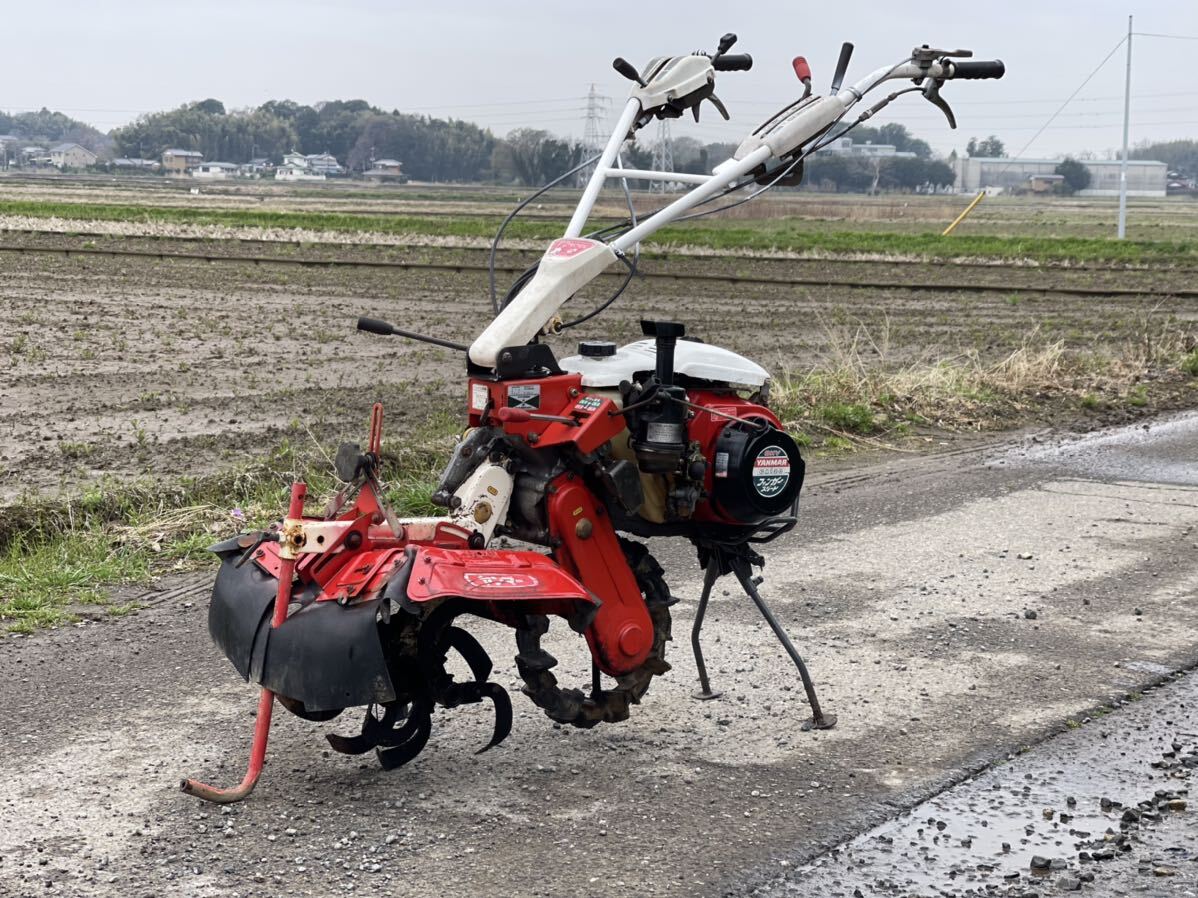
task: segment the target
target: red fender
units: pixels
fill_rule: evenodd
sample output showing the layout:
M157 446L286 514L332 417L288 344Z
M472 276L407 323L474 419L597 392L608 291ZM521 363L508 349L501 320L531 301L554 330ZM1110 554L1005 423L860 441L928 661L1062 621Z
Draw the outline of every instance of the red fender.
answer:
M601 605L585 634L596 662L605 673L616 677L634 670L642 664L651 650L654 636L653 624L634 574L628 565L609 517L587 489L569 473L555 480L551 486L548 504L551 534L561 541L553 553L559 563L600 599Z
M585 587L550 558L537 552L508 550L459 550L419 546L406 591L409 601L419 603L441 598L460 597L468 600L497 601L564 600L596 603Z

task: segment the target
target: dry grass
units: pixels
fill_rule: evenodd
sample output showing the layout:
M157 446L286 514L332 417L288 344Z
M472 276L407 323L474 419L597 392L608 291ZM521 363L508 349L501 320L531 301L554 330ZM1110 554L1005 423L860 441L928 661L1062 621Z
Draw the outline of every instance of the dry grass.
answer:
M772 404L790 429L834 437L833 449L845 441L896 448L895 439L910 435L913 424L948 430L979 430L1008 425L1039 405L1071 401L1084 408L1115 404L1144 406L1142 382L1170 374L1188 374L1197 337L1156 308L1145 313L1129 338L1119 345L1082 351L1067 349L1064 340L1045 340L1037 329L1027 334L1017 348L996 361L985 360L975 349L940 358L922 357L900 364L891 363L889 322L873 331L863 325L826 329L825 358L810 370L785 372L774 384Z

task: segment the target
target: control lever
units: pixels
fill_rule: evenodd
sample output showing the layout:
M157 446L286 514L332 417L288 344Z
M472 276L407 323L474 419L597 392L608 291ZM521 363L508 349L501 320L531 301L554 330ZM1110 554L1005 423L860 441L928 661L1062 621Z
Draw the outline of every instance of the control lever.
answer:
M618 57L613 60L613 68L621 75L629 80L634 81L642 88L648 85L642 78L636 68L630 63L622 57Z
M833 94L837 93L840 89L847 71L850 60L855 46L849 42L844 42L842 46L836 69L835 69L830 92Z
M796 77L804 84L804 93L801 99L805 99L812 94L812 75L810 67L804 56L798 56L793 59L792 64Z
M950 128L955 130L957 126L954 113L948 103L940 94L940 88L943 84L943 80L938 79L926 78L922 91L923 96L944 113Z
M717 51L715 55L718 56L725 54L736 42L738 38L735 33L727 33L719 40Z
M973 57L973 51L964 49L946 50L931 48L925 44L912 50L911 61L926 69L934 62L944 57L969 58Z

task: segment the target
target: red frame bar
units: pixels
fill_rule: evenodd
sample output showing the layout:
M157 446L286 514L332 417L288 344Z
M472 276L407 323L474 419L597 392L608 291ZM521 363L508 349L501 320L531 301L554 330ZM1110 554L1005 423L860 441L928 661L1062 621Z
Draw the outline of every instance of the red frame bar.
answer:
M230 789L220 789L193 779L186 779L181 782L181 791L210 802L223 804L236 802L248 797L255 787L263 769L273 710L274 694L264 687L260 695L248 769L240 784ZM296 559L288 553L281 553L278 585L271 624L272 630L281 625L286 618L290 602ZM288 514L288 519L297 520L302 517L306 486L304 482L296 482L292 484Z

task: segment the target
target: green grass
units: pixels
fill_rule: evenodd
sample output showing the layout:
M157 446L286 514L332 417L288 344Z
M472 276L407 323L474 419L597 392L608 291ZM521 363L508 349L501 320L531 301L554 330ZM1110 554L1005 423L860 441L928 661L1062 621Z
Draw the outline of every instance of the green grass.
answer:
M145 580L150 574L150 559L143 553L114 547L99 530L89 530L72 539L14 541L0 559L0 620L8 621L8 629L17 632L31 632L38 627L52 624L71 618L64 606L92 604L102 605L108 602L107 587L113 584Z
M292 480L301 479L308 483L308 514L316 514L339 486L327 461L330 450L304 452L285 442L262 460L222 475L185 480L166 489L160 483L99 483L68 504L30 499L6 509L0 525L0 625L16 633L71 621L71 606L98 605L115 615L133 613L135 605L108 606L110 589L115 585L145 583L167 572L190 569L212 560L205 548L236 532L263 527L283 516ZM458 426L449 415L435 415L406 440L396 442L399 452L384 450L382 470L388 500L397 514L404 516L437 514L442 511L429 501Z
M837 429L854 433L868 434L876 430L877 426L874 413L870 406L864 403L833 402L818 409L817 414L824 422Z
M1187 355L1183 357L1179 365L1180 369L1187 374L1191 376L1198 377L1198 349L1195 349Z
M963 256L1046 261L1085 261L1190 263L1198 261L1198 241L1120 240L1101 238L956 235L946 239L933 229L922 233L891 233L827 230L827 222L783 218L752 221L714 220L668 226L656 234L651 245L686 245L725 250L807 250L834 253L866 253L949 258ZM501 221L500 216L387 215L328 212L277 211L5 200L0 202L0 214L90 220L307 229L357 233L366 232L490 238ZM536 220L516 219L506 231L508 236L547 240L559 235L566 219L545 218Z

